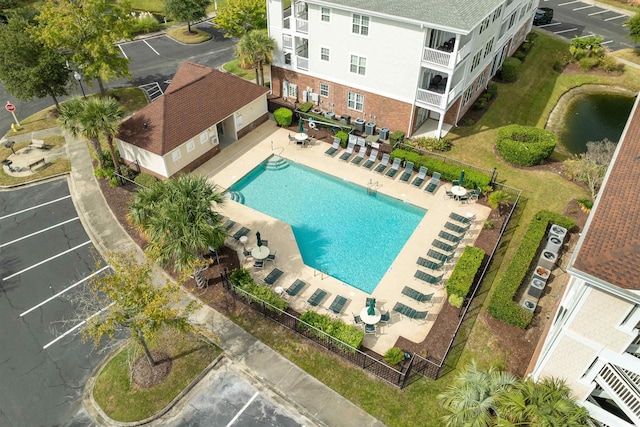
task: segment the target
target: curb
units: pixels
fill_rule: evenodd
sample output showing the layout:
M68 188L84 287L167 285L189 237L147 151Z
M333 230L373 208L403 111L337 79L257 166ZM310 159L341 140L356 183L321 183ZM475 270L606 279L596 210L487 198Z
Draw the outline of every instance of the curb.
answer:
M57 179L64 176L69 176L71 172L61 172L61 173L33 180L26 181L21 183L10 185L0 185L0 190L10 190L21 187L28 186L34 184L39 184L51 180Z

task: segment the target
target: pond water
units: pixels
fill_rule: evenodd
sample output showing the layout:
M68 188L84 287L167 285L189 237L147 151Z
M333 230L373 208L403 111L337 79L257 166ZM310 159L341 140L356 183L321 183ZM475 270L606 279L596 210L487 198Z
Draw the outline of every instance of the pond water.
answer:
M571 101L564 115L564 125L558 136L560 144L571 154L577 154L586 152L586 144L590 141L599 141L605 138L617 143L619 140L634 103L635 98L623 95L606 93L595 93L577 96Z

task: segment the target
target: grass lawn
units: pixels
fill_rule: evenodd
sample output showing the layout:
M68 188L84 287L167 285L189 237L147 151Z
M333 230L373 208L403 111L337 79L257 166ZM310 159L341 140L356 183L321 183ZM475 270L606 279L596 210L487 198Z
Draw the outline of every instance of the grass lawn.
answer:
M631 62L640 65L640 49L629 48L613 52L611 55Z
M131 7L135 10L141 10L153 12L160 14L164 14L164 4L162 0L130 0ZM213 0L207 8L207 13L211 13L215 11L215 4ZM218 7L226 3L226 0L217 0Z
M244 69L239 66L239 60L235 59L224 64L223 69L228 72L235 75L247 80L255 80L255 71L253 68L249 69Z
M154 414L163 408L174 398L220 354L221 350L210 342L201 337L178 334L172 331L165 331L156 345L151 346L152 349L160 349L172 357L172 370L162 383L147 389L140 388L131 381L129 368L131 355L130 347L126 347L119 353L104 367L96 381L93 394L96 401L107 415L116 421L127 422L142 420Z

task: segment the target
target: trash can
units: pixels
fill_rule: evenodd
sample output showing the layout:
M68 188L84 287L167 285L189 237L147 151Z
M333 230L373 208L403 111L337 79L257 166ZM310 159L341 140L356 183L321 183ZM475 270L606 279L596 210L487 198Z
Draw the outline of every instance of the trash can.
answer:
M379 138L384 140L388 140L389 138L390 129L385 127L384 127L380 129Z
M375 133L376 127L376 123L372 122L367 122L365 126L365 134L368 135L374 135Z
M358 118L354 120L354 125L357 131L362 133L363 131L364 133L365 120L362 118Z

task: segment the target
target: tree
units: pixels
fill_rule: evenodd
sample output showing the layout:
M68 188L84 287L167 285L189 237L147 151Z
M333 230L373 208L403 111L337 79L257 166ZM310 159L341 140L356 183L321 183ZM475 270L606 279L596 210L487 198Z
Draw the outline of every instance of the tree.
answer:
M631 38L635 43L640 42L640 14L636 13L635 15L625 22L625 26L626 25L629 31L627 37Z
M570 390L562 380L551 378L547 378L537 383L528 378L519 382L514 388L503 393L498 399L497 411L499 419L497 425L506 427L511 426L531 425L552 427L557 426L570 427L587 426L588 414L586 410L570 398Z
M600 57L605 55L605 51L602 45L603 37L595 35L590 36L581 38L577 36L573 38L570 44L569 50L574 60L580 61L579 60L585 57Z
M80 72L89 82L94 79L98 82L101 94L106 95L103 81L121 77L131 77L128 67L129 58L123 58L117 44L126 39L131 39L135 18L131 15L128 3L114 0L60 0L42 3L40 15L35 18L39 24L30 28L32 32L45 46L68 55L70 61L78 66Z
M218 249L223 246L227 233L221 224L222 216L213 210L213 206L221 206L225 200L224 192L220 191L203 176L181 175L176 178L157 182L149 188L138 191L130 205L129 219L148 237L150 243L147 249L149 255L164 266L172 266L179 272L198 270L203 254L207 252L209 247Z
M266 8L266 2L263 0L229 0L219 7L213 22L219 28L225 32L225 37L239 37L254 29L267 29Z
M73 97L62 104L59 108L59 112L57 120L61 127L68 131L73 137L81 136L88 139L94 150L94 154L100 163L100 167L104 169L106 165L103 158L99 140L100 134L99 130L95 127L93 123L87 121L84 113L85 109L85 100L80 97Z
M276 44L275 40L269 36L267 30L252 30L242 36L236 48L236 54L240 61L241 65L254 67L256 75L256 83L264 87L264 63L270 63Z
M138 263L133 253L119 253L111 252L107 258L113 274L93 277L90 282L90 288L82 294L71 297L78 307L76 312L87 325L81 333L85 341L91 340L97 346L105 335L112 339L122 330L129 335L129 339L141 345L150 364L154 366L155 362L148 347L149 342L153 342L161 328L166 325L179 331L191 331L194 327L188 322L188 317L198 306L194 300L184 306L176 304L181 300L182 292L178 284L171 282L157 288L152 282L153 263L147 259L142 263Z
M494 422L495 409L499 395L515 385L517 381L515 377L507 372L501 371L494 367L484 370L479 368L474 360L465 370L461 372L448 389L436 397L448 413L443 418L446 426L472 426L477 427L492 426Z
M0 25L0 80L4 85L6 90L18 99L28 101L36 97L41 98L50 95L58 108L59 106L57 97L69 94L67 87L71 71L67 68L64 55L45 46L26 31L29 25L28 15L33 14L34 10L25 10L11 16L7 25Z
M616 144L606 138L601 141L591 141L586 143L587 151L578 155L576 159L567 161L568 171L575 179L587 185L592 195L592 201L596 198L603 181L604 177L615 152Z
M498 209L501 216L503 207L508 205L511 200L511 196L506 193L502 191L494 191L488 196L487 202L492 209Z
M180 21L187 21L188 32L192 34L191 27L191 22L206 17L206 7L210 4L210 0L163 0L165 13L172 19Z

